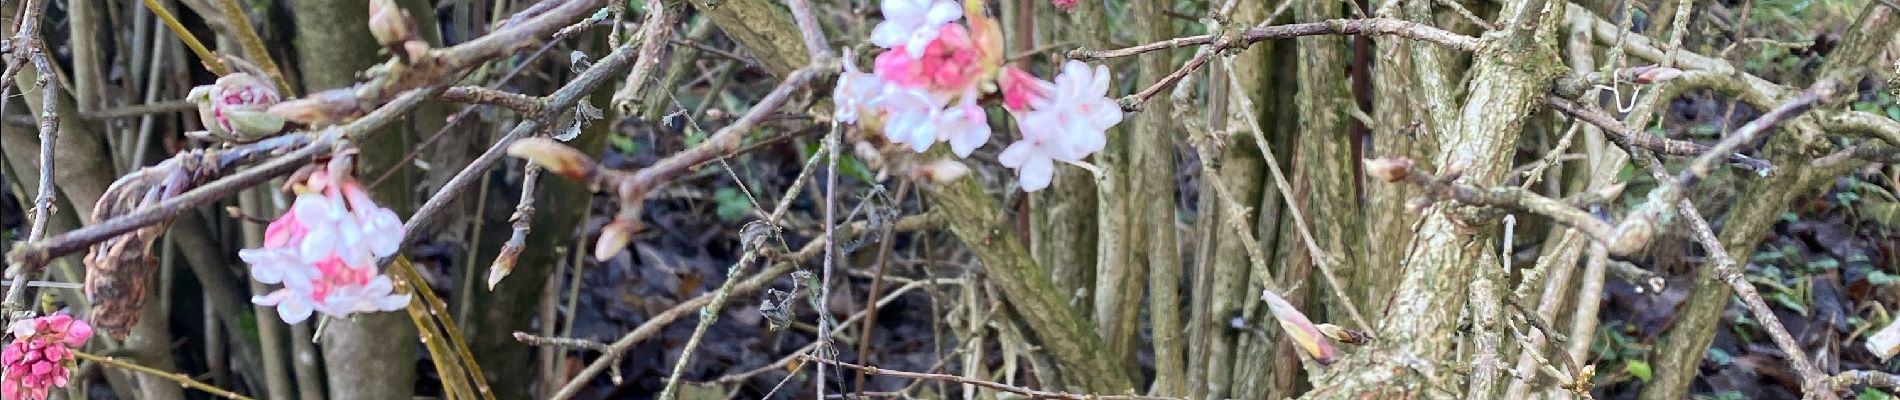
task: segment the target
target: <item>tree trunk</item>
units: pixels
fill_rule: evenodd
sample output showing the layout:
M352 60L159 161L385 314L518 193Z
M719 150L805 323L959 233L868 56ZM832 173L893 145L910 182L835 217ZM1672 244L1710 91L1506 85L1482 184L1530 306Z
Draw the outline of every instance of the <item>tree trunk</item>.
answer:
M321 336L331 398L373 399L406 398L413 395L416 375L417 331L407 315L397 312L362 314L348 319L330 319ZM355 83L355 74L383 60L376 53L378 45L367 29L367 2L352 0L304 0L291 3L297 28L296 43L303 84L306 92L345 87ZM412 185L405 167L396 164L411 147L399 130L389 129L357 144L361 152L357 159L359 176L376 177L391 169L400 169L371 193L377 202L406 217L412 208ZM414 15L431 16L431 11Z
M1178 396L1184 394L1184 347L1180 340L1181 318L1180 284L1183 265L1176 237L1177 216L1174 159L1176 148L1174 138L1182 125L1172 122L1171 103L1166 99L1153 99L1143 104L1143 110L1135 114L1129 149L1131 154L1130 185L1126 190L1131 208L1139 208L1135 219L1128 220L1128 230L1142 236L1140 247L1146 258L1129 260L1131 266L1140 261L1149 276L1148 280L1151 330L1156 376L1151 393L1160 396ZM1167 4L1156 1L1143 1L1131 10L1145 28L1138 34L1144 42L1164 40L1175 35L1171 18L1166 15ZM1174 70L1168 57L1142 57L1140 66L1141 84L1159 81ZM1140 290L1124 293L1138 305L1141 300ZM1130 320L1140 321L1138 310L1121 316ZM1127 340L1132 343L1140 336L1130 331ZM1122 347L1132 356L1135 345Z

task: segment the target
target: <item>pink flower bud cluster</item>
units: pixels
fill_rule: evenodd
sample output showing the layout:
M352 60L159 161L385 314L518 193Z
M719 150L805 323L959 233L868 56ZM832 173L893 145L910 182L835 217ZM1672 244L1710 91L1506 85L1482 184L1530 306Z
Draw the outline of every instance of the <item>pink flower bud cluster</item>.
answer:
M1019 121L1023 137L1005 150L1000 158L1004 165L1016 170L1022 189L1033 192L1049 186L1056 161L1079 164L1106 145L1105 131L1121 121L1121 109L1106 96L1109 82L1108 68L1069 61L1054 82L1044 81L1020 69L1002 67L1000 34L995 23L980 13L980 2L973 1L960 8L954 0L882 0L883 21L872 31L871 42L889 50L877 56L871 72L862 72L848 61L833 94L837 106L836 121L880 126L885 137L922 154L937 142L947 142L955 155L965 158L987 142L991 135L987 112L977 101L985 91L1002 90L1006 110Z
M62 314L16 321L8 329L8 333L14 336L14 341L6 345L0 356L4 369L4 379L0 381L0 396L7 400L47 399L51 388L66 386L70 377L70 368L74 361L73 351L84 344L92 335L93 329L87 322Z
M265 78L248 73L237 72L219 78L211 85L194 87L186 99L197 104L201 119L213 137L227 139L272 134L281 129L284 122L265 113L268 108L282 100L274 86Z
M401 221L393 211L376 205L358 181L344 174L319 168L297 187L298 195L290 210L269 225L261 248L240 250L239 257L251 265L252 277L262 283L283 285L274 292L253 297L254 304L276 307L281 320L293 324L309 319L314 310L339 319L354 313L390 311L404 308L410 302L410 294L393 294L393 282L388 276L378 273L376 260L394 253L400 246L404 234Z

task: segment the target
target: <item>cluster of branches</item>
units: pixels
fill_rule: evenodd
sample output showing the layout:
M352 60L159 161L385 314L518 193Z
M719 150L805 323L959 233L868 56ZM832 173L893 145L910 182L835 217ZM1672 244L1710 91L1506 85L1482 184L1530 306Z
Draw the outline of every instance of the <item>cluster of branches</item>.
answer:
M50 70L38 38L36 18L23 19L6 62L9 76L29 62L38 68L46 104L40 119L41 177L28 239L7 254L15 284L6 297L7 312L19 315L25 278L52 260L168 221L177 215L286 174L331 152L341 143L364 140L431 98L509 108L523 114L524 120L453 176L404 225L413 231L442 216L447 204L510 151L523 155L550 142L528 138L546 135L559 115L579 109L582 97L621 77L627 84L614 95L616 105L629 106L660 60L682 10L670 3L652 0L637 39L621 44L552 94L538 97L456 84L477 68L599 21L605 0L548 1L532 5L486 36L442 49L405 49L358 86L313 94L308 99L348 99L343 111L306 121L312 127L270 140L182 154L146 170L191 169L193 185L102 217L82 228L48 237L44 224L53 199L52 154L58 124ZM1739 71L1722 61L1615 32L1632 54L1677 65L1665 68L1676 82L1732 88L1747 102L1772 110L1712 145L1655 137L1631 128L1584 99L1593 85L1645 74L1638 72L1533 75L1534 100L1597 127L1665 183L1636 212L1613 224L1584 211L1582 202L1553 199L1511 187L1483 187L1484 179L1462 179L1466 161L1443 156L1436 175L1403 158L1368 161L1367 171L1385 180L1421 185L1427 194L1420 211L1433 200L1505 208L1546 216L1586 234L1615 254L1629 254L1645 246L1673 213L1697 232L1696 239L1715 256L1721 279L1733 286L1794 363L1810 393L1831 393L1831 381L1808 361L1745 280L1684 193L1726 162L1768 174L1775 168L1766 161L1741 154L1775 126L1793 122L1822 129L1861 133L1885 142L1838 150L1828 161L1891 157L1891 147L1900 146L1900 128L1891 120L1850 111L1818 110L1843 79L1831 75L1799 93ZM542 162L528 166L511 238L491 267L490 285L506 276L528 233L527 215L534 211L532 188L543 167L617 197L621 212L595 245L597 257L619 252L630 241L647 196L696 167L741 153L742 136L769 116L797 103L795 97L837 74L838 63L807 1L788 1L803 52L753 43L755 55L782 75L776 87L747 112L703 142L637 171L616 171L591 163ZM1077 317L1040 276L1046 276L1006 226L1004 214L972 176L929 177L929 169L915 168L907 178L923 178L924 190L947 216L939 221L966 243L1001 243L997 246L969 246L996 279L1006 298L1024 308L1057 310L1023 315L1063 369L1077 372L1088 391L1111 392L1129 389L1130 379L1106 361L1091 359L1099 338L1076 323ZM1135 111L1159 93L1186 81L1217 58L1262 41L1320 35L1392 36L1472 53L1483 63L1499 63L1503 53L1522 50L1539 31L1557 25L1533 12L1511 15L1499 34L1481 39L1398 18L1358 18L1259 26L1103 51L1071 50L1069 58L1089 60L1136 56L1190 45L1202 49L1176 70L1120 101L1124 109ZM731 270L733 278L703 300L692 301L600 348L604 354L558 392L556 398L571 397L593 377L610 368L633 345L696 306L717 311L731 294L759 288L765 281L736 279L739 271L764 251L749 251ZM832 192L825 193L823 253L827 276L837 248ZM713 318L703 318L669 379L669 394ZM1692 158L1687 169L1669 174L1650 153ZM1559 1L1529 1L1522 9L1567 9L1572 14L1589 14ZM847 137L834 130L826 145L832 163ZM762 224L774 230L790 201L780 203ZM817 363L883 373L871 367L814 358ZM788 271L777 267L759 271L766 280ZM1616 29L1590 15L1590 29ZM45 2L25 0L30 18ZM923 163L893 152L886 160ZM988 385L1037 397L1047 393ZM0 108L9 88L0 82ZM744 32L744 27L723 23L723 28ZM1598 202L1621 194L1601 193Z

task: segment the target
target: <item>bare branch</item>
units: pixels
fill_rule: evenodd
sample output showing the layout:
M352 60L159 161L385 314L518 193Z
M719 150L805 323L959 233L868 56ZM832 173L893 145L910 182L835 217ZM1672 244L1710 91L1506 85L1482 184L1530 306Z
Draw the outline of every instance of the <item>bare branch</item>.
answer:
M1626 126L1621 122L1593 106L1575 103L1554 95L1547 97L1548 103L1558 110L1603 129L1607 138L1625 148L1641 148L1664 154L1679 156L1699 156L1710 152L1710 148L1700 144L1660 137L1637 131ZM1727 154L1726 159L1736 164L1755 171L1765 171L1772 170L1773 166L1766 161L1740 154Z
M620 357L636 345L658 333L669 324L712 303L717 293L704 293L699 296L683 302L654 316L609 345L608 350L587 367L579 372L550 399L558 400L572 398L592 379L619 361ZM812 241L795 253L789 255L773 265L732 286L730 290L732 294L745 294L759 290L793 269L796 260L807 260L822 253L823 241ZM904 217L892 225L895 231L915 231L936 226L938 222L931 214ZM845 228L852 231L862 231L869 228L868 223L857 223ZM739 281L738 276L731 276L728 280ZM794 189L804 185L793 185ZM796 196L785 196L787 200Z
M1026 388L997 382L973 379L958 375L910 372L884 369L806 355L801 355L798 359L837 366L860 371L869 375L889 376L910 379L937 380L972 385L999 391L1018 394L1028 398L1037 399L1092 400L1134 400L1138 399L1157 400L1177 399L1170 397L1160 397L1136 395L1108 395L1081 393L1053 392Z
M510 109L528 118L538 117L544 110L542 99L531 96L482 87L474 86L455 86L447 89L438 97L442 100L469 104L490 105Z
M1261 41L1315 35L1391 35L1430 42L1466 51L1476 51L1479 39L1458 34L1427 25L1398 19L1384 18L1367 18L1363 19L1340 19L1317 22L1301 23L1250 28L1243 32L1240 39L1226 46L1244 47ZM1066 54L1071 59L1090 61L1131 56L1153 51L1207 44L1217 39L1215 35L1199 35L1172 39L1120 49L1100 51L1072 50Z
M14 57L9 63L11 69L25 58L30 58L37 71L36 83L42 94L42 106L38 129L40 141L38 186L32 212L33 218L27 238L28 242L36 242L44 237L55 203L55 186L54 182L55 154L58 132L57 98L60 91L53 77L53 70L44 53L38 34L39 19L46 6L44 1L29 0L23 6L25 10L15 42ZM4 316L9 323L16 319L13 312L22 310L26 281L45 264L41 263L15 263L15 268L9 268L6 275L13 279L0 309L6 311L8 315ZM6 77L11 83L12 77Z

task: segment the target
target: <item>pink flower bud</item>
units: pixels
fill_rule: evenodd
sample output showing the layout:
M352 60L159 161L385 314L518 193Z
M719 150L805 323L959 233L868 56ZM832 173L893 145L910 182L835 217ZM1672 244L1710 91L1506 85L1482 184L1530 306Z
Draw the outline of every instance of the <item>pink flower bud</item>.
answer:
M66 386L69 381L70 372L67 367L72 364L74 348L82 346L92 335L92 327L84 321L75 319L71 315L58 314L17 321L7 331L15 336L15 340L0 350L0 366L4 366L4 377L0 379L0 397L10 400L19 399L46 400L52 388Z
M1052 0L1053 4L1064 11L1072 11L1078 4L1078 0Z
M214 84L193 88L186 99L197 105L200 117L213 138L232 140L255 137L277 133L282 127L281 121L273 124L266 118L258 119L256 114L265 110L281 100L280 95L269 81L256 75L239 72L220 77Z

